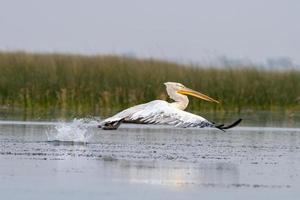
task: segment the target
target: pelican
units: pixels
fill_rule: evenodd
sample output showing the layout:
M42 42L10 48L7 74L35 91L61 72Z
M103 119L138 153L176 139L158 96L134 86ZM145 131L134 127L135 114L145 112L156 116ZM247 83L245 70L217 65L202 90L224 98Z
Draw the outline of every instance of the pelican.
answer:
M220 104L218 103L220 102L206 95L186 87L183 84L174 82L164 82L168 96L175 101L170 103L162 100L155 100L147 103L134 106L124 110L102 121L98 127L107 130L113 130L118 128L121 123L130 123L151 124L172 125L176 127L184 128L193 127L198 128L202 128L207 127L216 128L223 131L226 129L232 128L240 123L242 119L239 119L233 123L225 127L224 124L218 125L200 116L184 111L188 105L189 101L187 95L193 96L207 101Z

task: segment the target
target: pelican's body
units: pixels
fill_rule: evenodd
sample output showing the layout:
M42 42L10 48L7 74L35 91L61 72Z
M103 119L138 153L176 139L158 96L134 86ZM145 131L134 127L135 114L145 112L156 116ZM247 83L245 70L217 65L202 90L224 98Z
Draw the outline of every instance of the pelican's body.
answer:
M202 117L188 112L184 111L188 105L189 101L187 96L185 94L191 95L212 102L219 103L218 101L211 98L205 95L190 89L179 83L169 82L165 83L167 92L170 98L175 101L171 103L161 100L156 100L143 104L138 105L127 109L120 112L113 116L102 121L100 127L104 129L117 129L122 122L134 123L155 124L160 124L171 125L182 128L193 127L203 128L204 127L215 127L223 130L227 128L222 125L218 126Z

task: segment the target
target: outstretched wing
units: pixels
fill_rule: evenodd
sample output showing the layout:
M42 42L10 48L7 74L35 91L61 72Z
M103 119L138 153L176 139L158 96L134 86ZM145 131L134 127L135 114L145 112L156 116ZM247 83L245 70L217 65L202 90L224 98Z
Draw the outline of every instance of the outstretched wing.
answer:
M150 124L164 124L171 125L184 128L191 127L198 127L202 128L205 127L215 127L214 123L210 122L204 118L200 116L184 111L178 109L173 107L168 103L164 101L160 100L156 100L148 103L139 105L125 110L103 121L103 124L111 124L118 121L123 120L123 122L143 123Z

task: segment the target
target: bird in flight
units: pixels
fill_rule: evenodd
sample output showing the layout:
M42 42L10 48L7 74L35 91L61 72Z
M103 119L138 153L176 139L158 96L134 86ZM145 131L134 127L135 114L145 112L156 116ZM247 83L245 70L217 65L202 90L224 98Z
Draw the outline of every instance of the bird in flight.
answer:
M207 101L215 103L219 103L220 102L206 95L186 87L183 84L174 82L167 82L163 84L165 84L167 92L169 96L174 102L170 103L162 100L155 100L147 103L134 106L124 110L100 122L99 128L106 130L115 130L123 123L153 124L168 125L172 125L176 127L183 128L193 127L198 128L202 128L207 127L216 128L223 131L234 127L238 125L243 119L239 119L227 126L223 124L218 125L198 115L193 114L189 112L184 111L188 105L189 101L187 95L193 96Z

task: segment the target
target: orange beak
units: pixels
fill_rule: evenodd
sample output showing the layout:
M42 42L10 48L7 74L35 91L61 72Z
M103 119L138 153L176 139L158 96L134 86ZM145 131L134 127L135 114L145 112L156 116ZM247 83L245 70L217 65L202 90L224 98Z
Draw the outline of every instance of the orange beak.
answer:
M187 95L193 96L207 101L218 103L220 103L220 102L206 95L201 93L188 88L183 88L185 89L178 90L177 93Z

